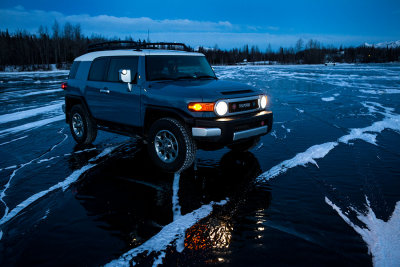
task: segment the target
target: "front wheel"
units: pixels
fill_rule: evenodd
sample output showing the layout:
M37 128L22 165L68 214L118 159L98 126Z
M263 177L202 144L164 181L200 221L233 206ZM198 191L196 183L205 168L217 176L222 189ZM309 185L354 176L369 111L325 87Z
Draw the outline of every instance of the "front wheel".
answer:
M195 158L196 152L196 148L195 144L184 125L178 120L171 118L163 118L154 122L150 128L148 134L148 143L147 148L150 157L157 166L168 172L180 172L191 166Z

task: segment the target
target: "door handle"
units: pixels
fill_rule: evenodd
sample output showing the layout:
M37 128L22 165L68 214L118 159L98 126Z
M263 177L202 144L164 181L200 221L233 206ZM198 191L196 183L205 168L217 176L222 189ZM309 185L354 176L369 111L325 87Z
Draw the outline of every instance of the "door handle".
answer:
M111 91L107 89L109 88L104 87L106 88L102 89L99 90L101 94L102 93L109 94L110 92Z

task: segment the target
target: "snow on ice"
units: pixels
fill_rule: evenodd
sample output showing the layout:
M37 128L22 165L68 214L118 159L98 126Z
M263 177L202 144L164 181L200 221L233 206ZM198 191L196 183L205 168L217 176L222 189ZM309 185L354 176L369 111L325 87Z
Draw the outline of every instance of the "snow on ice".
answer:
M61 189L64 191L73 183L77 181L81 175L90 169L96 166L96 163L90 163L75 171L62 181L52 186L46 190L37 193L31 196L20 203L10 211L8 207L4 201L5 193L6 190L10 185L12 178L15 174L18 169L13 172L12 176L9 180L7 184L1 193L1 201L6 207L5 213L0 220L0 226L6 223L12 219L16 216L22 211L36 201L46 195L56 190ZM116 147L109 147L105 149L100 153L90 161L93 162L111 153ZM29 164L36 160L36 158L28 163ZM19 169L27 165L26 163L19 168Z
M335 97L326 97L325 98L321 98L323 101L328 102L336 100L335 99Z
M186 230L188 229L202 219L208 216L213 210L213 205L225 205L228 200L223 200L219 202L212 202L197 209L187 214L181 216L169 224L162 228L160 232L138 247L132 249L124 254L118 259L114 260L105 266L129 266L134 263L133 259L138 255L146 252L146 256L153 252L160 253L155 262L154 260L153 266L161 262L162 258L165 256L165 252L167 248L178 240L184 240ZM177 248L177 251L182 251L182 246L181 249Z
M46 119L29 123L11 128L5 129L0 131L0 137L2 137L9 134L14 134L19 132L28 130L36 128L55 122L63 120L65 120L65 115L60 115Z
M342 210L326 197L325 198L325 202L333 208L345 222L355 230L362 238L367 245L370 253L373 257L373 265L376 267L381 267L400 266L400 237L399 233L400 225L400 201L396 203L395 209L387 222L377 218L370 205L370 203L366 197L366 203L367 212L363 213L351 208L352 210L356 212L358 220L365 224L366 228L361 227L352 222L342 211Z

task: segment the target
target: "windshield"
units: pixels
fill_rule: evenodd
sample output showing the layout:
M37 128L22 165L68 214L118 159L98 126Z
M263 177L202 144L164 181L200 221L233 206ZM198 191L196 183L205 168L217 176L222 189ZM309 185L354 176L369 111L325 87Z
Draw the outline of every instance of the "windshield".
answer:
M148 81L167 80L192 79L217 79L211 67L208 62L204 56L188 56L172 55L162 56L156 55L158 56L146 56L146 73Z

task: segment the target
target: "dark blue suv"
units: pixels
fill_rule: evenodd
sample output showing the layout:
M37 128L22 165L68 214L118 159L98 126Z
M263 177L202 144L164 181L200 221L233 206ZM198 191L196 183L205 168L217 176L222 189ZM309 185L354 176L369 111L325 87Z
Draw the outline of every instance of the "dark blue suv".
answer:
M267 110L267 97L263 91L240 83L219 80L203 54L186 51L186 45L173 43L153 43L141 44L130 42L107 42L92 46L90 52L75 59L70 71L68 82L62 85L66 92L65 99L66 122L70 125L71 132L75 140L81 144L88 144L95 141L98 129L142 138L147 147L149 155L156 165L168 172L182 171L192 165L197 149L215 150L227 146L234 150L248 150L258 142L261 136L266 134L272 129L273 113ZM183 46L183 51L177 49Z

